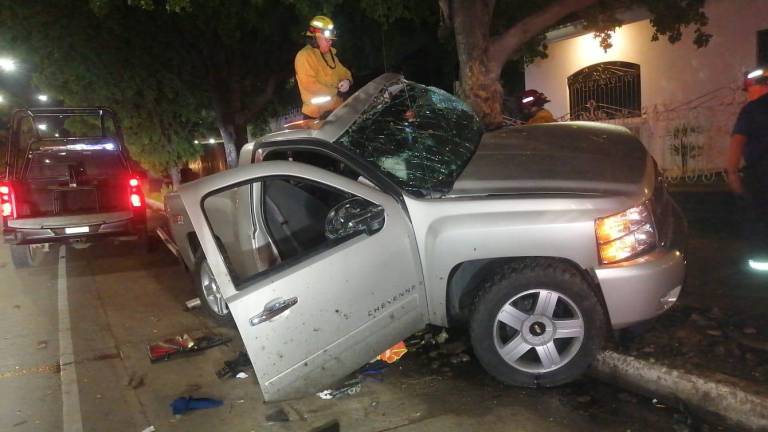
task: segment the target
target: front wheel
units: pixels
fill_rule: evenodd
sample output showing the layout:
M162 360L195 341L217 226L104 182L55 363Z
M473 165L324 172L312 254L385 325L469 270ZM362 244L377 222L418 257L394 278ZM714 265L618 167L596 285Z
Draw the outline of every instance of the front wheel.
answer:
M470 337L477 358L489 373L505 384L530 387L549 387L568 383L583 374L596 356L603 344L605 332L605 318L599 302L591 288L579 273L568 266L557 263L526 262L506 265L485 285L476 298L475 307L470 320Z
M234 326L234 322L230 310L208 263L203 253L199 252L196 256L196 262L193 276L195 280L195 284L196 292L201 302L201 306L208 316L216 322L222 324L229 326Z
M17 268L35 267L41 265L45 258L47 252L43 245L10 245L11 256L13 264Z

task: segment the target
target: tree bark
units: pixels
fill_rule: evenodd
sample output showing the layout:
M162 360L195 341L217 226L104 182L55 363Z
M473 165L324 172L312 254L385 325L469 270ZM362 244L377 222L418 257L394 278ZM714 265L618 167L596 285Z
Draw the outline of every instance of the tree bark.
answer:
M502 104L503 92L500 81L501 72L507 61L514 57L528 41L570 14L595 4L599 0L559 0L517 23L496 37L490 38L490 30L495 2L491 0L452 0L450 6L450 19L452 20L458 53L462 96L473 108L486 129L495 129L503 124Z
M247 123L243 121L237 121L236 116L223 116L226 118L216 122L217 123L224 142L224 148L227 161L227 167L232 168L237 167L239 152L247 142Z
M450 14L453 24L460 69L459 73L461 84L461 95L474 110L486 128L491 129L501 126L502 120L501 110L502 92L498 77L494 77L489 68L487 52L490 41L490 26L494 4L493 0L452 0Z
M172 184L172 188L175 192L179 187L181 183L180 165L173 165L168 168L168 172L171 179Z

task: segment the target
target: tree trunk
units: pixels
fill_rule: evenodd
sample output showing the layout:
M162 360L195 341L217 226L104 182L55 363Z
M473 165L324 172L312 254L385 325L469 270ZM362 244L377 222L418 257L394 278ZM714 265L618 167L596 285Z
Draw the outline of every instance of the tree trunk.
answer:
M171 179L172 184L172 188L175 192L179 187L181 183L180 165L173 165L168 168L168 172Z
M472 107L486 128L491 129L501 126L503 120L501 108L503 95L499 80L500 70L496 71L492 69L488 56L488 51L490 40L489 30L494 4L493 0L453 0L451 14L456 41L459 61L462 98Z
M242 148L248 141L247 132L247 124L243 121L237 121L235 116L227 117L216 122L224 142L224 147L228 168L233 168L237 166L239 153Z
M487 129L493 129L502 125L503 121L502 109L503 93L500 81L501 72L506 62L515 56L526 42L570 14L595 4L598 0L558 0L520 21L496 37L490 38L490 28L495 4L494 0L449 0L451 5L449 19L453 24L459 60L462 96L471 106ZM441 8L445 10L445 1L441 1Z

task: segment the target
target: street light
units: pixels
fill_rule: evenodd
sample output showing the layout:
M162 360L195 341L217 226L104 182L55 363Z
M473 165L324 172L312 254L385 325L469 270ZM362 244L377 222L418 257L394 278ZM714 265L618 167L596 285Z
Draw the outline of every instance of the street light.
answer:
M16 70L16 64L15 60L11 58L3 57L4 58L0 58L0 69L1 69L6 72L11 72Z
M41 94L37 96L38 100L40 100L42 102L47 102L49 98L48 95L42 94Z

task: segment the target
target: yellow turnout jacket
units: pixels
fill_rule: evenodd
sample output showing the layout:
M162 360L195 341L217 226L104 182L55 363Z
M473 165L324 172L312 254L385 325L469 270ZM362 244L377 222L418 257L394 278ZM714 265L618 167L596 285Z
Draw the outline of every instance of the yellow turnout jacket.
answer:
M327 111L331 111L338 107L342 102L341 98L337 96L337 87L340 82L346 79L352 81L351 72L343 66L335 54L336 50L332 47L330 53L322 54L319 49L307 45L296 54L295 61L295 67L296 77L303 104L302 111L306 115L317 118ZM312 104L312 98L330 96L330 101Z

